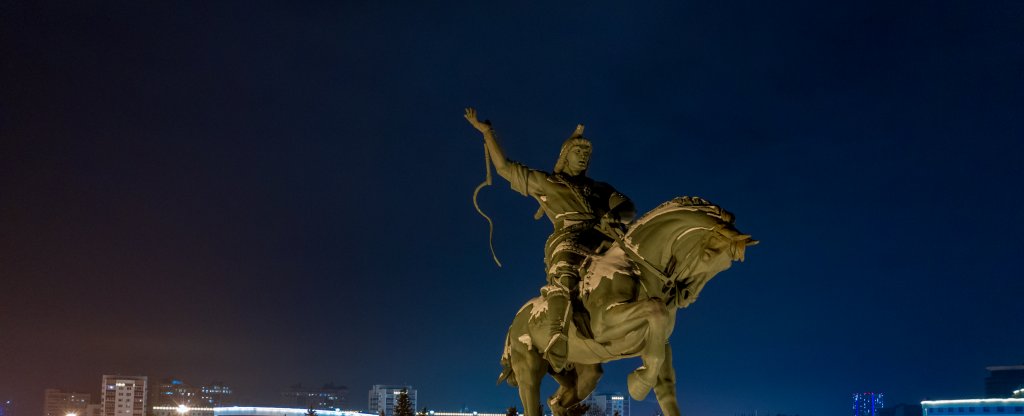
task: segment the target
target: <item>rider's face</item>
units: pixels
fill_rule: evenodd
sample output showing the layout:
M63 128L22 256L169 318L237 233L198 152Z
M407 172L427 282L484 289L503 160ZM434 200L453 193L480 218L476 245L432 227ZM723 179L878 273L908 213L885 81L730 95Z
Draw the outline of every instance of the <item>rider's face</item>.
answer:
M568 152L566 162L565 171L569 174L573 176L577 175L585 171L588 167L591 154L591 148L588 146L575 146Z

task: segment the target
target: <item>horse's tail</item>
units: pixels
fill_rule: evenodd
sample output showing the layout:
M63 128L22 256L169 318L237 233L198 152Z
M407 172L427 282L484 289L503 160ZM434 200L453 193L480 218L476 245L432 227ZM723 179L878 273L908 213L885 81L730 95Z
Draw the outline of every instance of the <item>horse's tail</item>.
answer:
M511 327L506 336L506 340L503 353L500 362L502 367L502 371L499 376L496 384L500 384L502 381L506 381L511 387L517 387L518 384L513 370L511 364Z

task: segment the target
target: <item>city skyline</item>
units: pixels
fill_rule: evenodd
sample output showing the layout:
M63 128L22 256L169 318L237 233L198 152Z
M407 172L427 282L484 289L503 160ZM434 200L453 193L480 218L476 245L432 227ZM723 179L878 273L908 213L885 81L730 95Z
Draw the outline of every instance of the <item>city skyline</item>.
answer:
M9 1L0 6L0 326L0 396L39 416L44 388L93 391L100 374L172 375L200 383L220 379L242 399L277 396L286 385L332 381L346 386L357 401L374 384L416 385L421 405L446 409L520 406L516 388L496 384L506 331L514 313L544 285L543 247L553 224L531 219L538 203L516 193L501 176L478 193L478 206L494 221L493 262L488 223L475 210L472 192L486 177L481 135L462 118L467 106L492 122L508 158L537 169L552 170L561 144L581 122L594 147L587 175L629 196L641 214L678 195L701 196L735 214L737 228L762 242L704 287L696 303L678 312L671 344L683 414L732 415L764 408L786 415L827 416L848 412L851 392L881 391L892 404L984 396L986 367L1024 365L1024 331L1019 331L1024 193L1024 53L1024 3L1018 1L656 2L640 5L598 1L545 4L393 1L213 2ZM607 364L597 391L626 391L626 375L640 364L632 359ZM657 409L653 397L632 404L633 416L648 416Z
M224 390L231 394L231 388L219 382L211 383L214 388L205 385L193 386L176 377L166 377L154 385L148 385L149 376L104 375L102 386L96 400L91 400L93 393L76 392L50 388L44 390L44 416L93 415L85 409L90 406L99 407L96 416L104 416L104 393L115 387L121 387L125 380L145 380L139 396L147 398L144 407L147 416L180 414L185 409L196 415L195 409L204 409L248 407L359 412L376 416L381 411L392 416L393 403L400 391L409 395L416 411L422 409L415 406L417 402L417 390L410 385L389 385L375 384L369 391L369 400L362 406L339 406L338 392L347 392L346 386L337 386L329 382L324 384L322 388L304 388L298 383L282 389L278 397L265 397L238 403L224 395L210 397L207 392L213 390L222 395ZM296 402L296 392L310 392L311 401ZM609 398L601 398L597 401L603 406L614 407ZM463 411L468 409L443 409L433 408L428 410L449 413L453 410ZM596 393L589 401L594 403L595 397L612 395ZM622 409L622 397L617 397L618 409ZM628 411L621 416L629 416ZM134 390L133 385L126 389ZM496 407L490 410L500 410Z

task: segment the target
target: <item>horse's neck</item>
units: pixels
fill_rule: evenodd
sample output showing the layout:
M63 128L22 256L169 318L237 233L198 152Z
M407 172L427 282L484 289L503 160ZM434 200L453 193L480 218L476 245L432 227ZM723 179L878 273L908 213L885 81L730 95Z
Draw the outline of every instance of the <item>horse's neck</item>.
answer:
M629 247L623 245L621 241L616 241L602 257L598 262L604 263L606 266L612 264L627 262L632 264L631 273L636 279L638 284L637 293L638 300L653 298L663 298L664 283L657 273L651 270L651 264L645 265L643 261L639 261L640 258L634 259L631 257L639 255ZM622 269L622 266L616 266Z
M643 266L639 266L640 271L637 275L637 279L640 287L639 288L638 295L641 299L646 298L658 298L664 300L664 285L661 278L655 273Z

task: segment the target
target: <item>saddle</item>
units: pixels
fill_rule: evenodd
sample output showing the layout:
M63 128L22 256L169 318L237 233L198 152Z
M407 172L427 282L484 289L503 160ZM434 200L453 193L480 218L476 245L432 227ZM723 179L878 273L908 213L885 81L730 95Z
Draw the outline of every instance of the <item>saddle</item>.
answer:
M614 244L610 242L599 247L596 253L589 256L580 265L579 273L581 277L579 289L571 299L572 322L576 328L576 334L582 339L593 339L593 333L590 324L590 313L583 304L583 300L602 280L616 274L630 276L635 276L639 271L636 266L628 257L622 249L609 250Z

